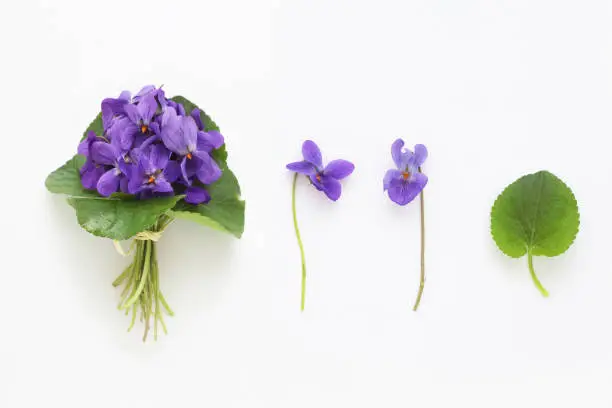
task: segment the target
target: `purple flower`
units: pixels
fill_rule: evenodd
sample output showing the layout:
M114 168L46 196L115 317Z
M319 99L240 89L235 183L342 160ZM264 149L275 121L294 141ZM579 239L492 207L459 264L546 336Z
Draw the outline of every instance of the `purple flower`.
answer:
M180 169L177 163L169 160L170 155L170 151L160 144L155 144L138 151L135 158L135 164L132 164L129 171L128 192L131 194L146 193L172 193L173 189L171 185L180 175Z
M186 114L186 112L183 105L172 100L168 100L167 102L168 106L169 106L175 109L179 116L185 116Z
M204 188L192 185L187 188L185 192L186 195L185 200L188 203L196 205L202 203L208 203L212 197L210 195Z
M175 109L168 107L164 111L161 120L161 138L165 146L171 151L179 156L181 170L184 182L189 186L194 175L204 184L210 184L218 180L221 175L221 170L206 150L202 150L198 148L198 129L195 120L190 116L178 116Z
M152 120L157 111L158 103L153 94L148 94L140 98L137 103L124 105L124 109L127 120L118 121L115 125L120 127L115 131L122 136L126 143L137 142L138 145L143 143L146 138L154 134L159 134L159 125Z
M334 160L330 162L324 168L320 150L316 144L310 140L304 142L302 147L303 161L291 163L286 166L289 170L309 176L311 182L319 191L323 191L330 199L334 201L338 200L341 194L341 187L340 180L350 175L354 170L354 166L351 162L344 160Z
M428 183L428 177L421 172L420 168L426 160L428 156L427 148L421 144L416 144L414 152L404 148L404 140L398 139L392 144L391 151L392 157L398 169L388 170L383 181L384 191L387 191L389 196L392 201L400 205L406 205L415 199Z
M103 196L109 196L120 189L124 192L128 192L128 182L127 177L129 157L123 153L122 149L116 143L103 141L95 141L90 148L90 157L94 163L105 166L106 170L96 183L96 190Z
M87 159L84 165L80 170L81 182L84 188L91 190L95 190L100 177L105 173L106 169L103 165L95 163L92 159L90 153L92 149L92 145L98 140L99 140L94 131L90 131L82 142L78 145L78 154L84 155Z
M89 157L89 153L91 144L97 140L97 136L94 131L89 131L87 134L86 138L81 141L79 145L77 150L78 154L88 157Z
M157 88L153 85L147 85L142 88L134 97L133 99L135 103L139 102L143 99L148 97L152 97L156 99L162 107L167 105L169 103L165 97L165 93L162 88Z
M201 113L200 109L196 108L191 112L191 116L194 120L196 124L198 129L197 136L197 149L211 153L210 152L221 147L224 143L224 139L223 135L219 132L214 130L209 131L205 131L205 127L201 119Z
M125 114L124 108L126 104L130 103L131 95L129 91L123 91L118 98L107 98L103 100L101 106L103 125L105 130L108 130L113 124L115 120Z

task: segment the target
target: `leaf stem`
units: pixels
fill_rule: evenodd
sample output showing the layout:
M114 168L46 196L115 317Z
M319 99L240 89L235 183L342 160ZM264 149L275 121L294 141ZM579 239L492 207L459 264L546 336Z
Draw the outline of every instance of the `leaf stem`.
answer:
M414 306L412 311L418 311L421 300L423 294L425 282L425 212L424 191L421 191L420 196L420 206L421 212L420 216L421 244L421 264L420 283L417 298Z
M536 275L533 264L533 256L530 249L529 249L528 254L528 264L530 272L531 277L535 285L544 297L548 297L549 295L548 291L544 288L539 280Z
M296 189L298 177L298 173L295 173L293 182L292 195L292 206L293 220L296 236L300 251L301 256L302 272L301 300L301 311L304 311L305 307L306 283L306 270L305 255L297 220L296 209Z

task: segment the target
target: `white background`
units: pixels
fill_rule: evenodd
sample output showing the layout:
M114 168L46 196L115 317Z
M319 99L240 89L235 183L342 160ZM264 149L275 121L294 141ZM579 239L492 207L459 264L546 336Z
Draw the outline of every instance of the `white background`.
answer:
M0 407L396 407L612 407L612 351L611 195L612 7L607 1L354 1L58 1L4 1L0 7L1 140ZM44 190L44 177L73 154L82 131L97 113L101 99L151 83L164 84L168 95L183 94L204 107L221 126L247 205L246 231L241 241L182 221L174 224L159 243L162 287L177 316L168 320L170 333L155 343L141 344L141 327L127 335L128 319L115 309L120 294L110 284L128 261L116 254L110 242L89 235L77 225L72 208ZM553 171L572 187L580 203L583 224L576 244L562 257L536 260L536 270L552 297L544 300L531 283L525 260L510 260L498 251L489 235L489 210L497 194L518 176L541 169ZM397 208L382 192L382 174L393 165L388 148L396 137L429 146L427 201L428 279L420 313L410 311L418 286L419 263L418 204ZM306 137L318 141L326 159L347 158L357 165L339 202L332 203L302 180L298 193L298 209L309 267L307 311L299 313L300 263L290 213L291 176L283 165L300 158L300 145Z

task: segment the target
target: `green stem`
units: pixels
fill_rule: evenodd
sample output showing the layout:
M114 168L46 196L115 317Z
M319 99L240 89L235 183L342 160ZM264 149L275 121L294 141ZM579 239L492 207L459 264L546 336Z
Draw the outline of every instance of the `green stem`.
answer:
M111 284L115 287L116 287L122 284L125 280L127 278L130 276L132 266L131 264L127 267L126 267L121 275L115 279L115 281Z
M416 301L413 310L417 312L420 304L424 289L425 281L425 211L424 194L423 190L420 195L420 200L421 214L420 218L421 226L421 265L420 284Z
M158 334L158 322L161 314L160 311L159 286L158 277L158 268L157 266L155 246L152 246L152 283L155 301L154 327L154 339L157 340Z
M297 220L296 207L296 189L298 177L298 172L294 176L292 192L292 206L293 220L296 236L301 254L302 274L301 301L301 311L304 311L305 307L306 283L306 270L305 255Z
M174 312L173 311L168 304L164 297L162 292L160 290L159 295L160 299L164 308L169 316L174 316Z
M135 303L132 307L132 317L130 326L128 328L128 332L130 332L134 326L135 324L137 312L137 306Z
M116 286L125 285L121 295L122 300L119 306L128 316L131 311L131 321L128 331L133 328L138 314L145 327L143 341L146 341L149 331L153 331L154 340L157 340L160 324L165 334L167 332L163 316L164 308L171 317L172 311L164 298L159 286L159 268L157 260L157 253L156 242L149 240L135 240L134 244L136 248L133 261L112 284ZM163 215L151 229L151 231L161 231L171 223L173 219Z
M537 277L534 269L533 262L533 257L531 251L528 251L528 264L530 272L531 277L535 285L540 292L544 297L548 297L549 295L548 291L545 289Z
M145 249L144 247L145 255L144 262L139 284L135 292L129 300L124 304L123 308L127 309L135 303L138 299L142 293L147 282L147 278L149 273L150 265L150 258L151 254L150 247L150 241L144 241Z

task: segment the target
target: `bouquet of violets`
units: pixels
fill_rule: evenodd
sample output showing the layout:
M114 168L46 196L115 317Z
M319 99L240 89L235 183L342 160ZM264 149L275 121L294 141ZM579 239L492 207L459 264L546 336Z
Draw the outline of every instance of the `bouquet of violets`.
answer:
M129 252L134 252L133 262L114 280L113 286L123 286L119 308L131 316L130 331L138 317L144 324L144 341L152 327L156 340L159 326L167 333L163 313L174 315L160 289L156 244L165 229L177 218L187 219L240 237L243 231L245 203L240 198L240 189L237 179L228 167L224 138L213 120L193 103L181 96L167 98L163 89L149 85L132 97L126 90L117 97L102 100L101 111L85 131L77 150L78 154L48 176L46 186L50 192L67 195L69 204L75 209L78 222L84 229L94 235L111 239L120 253L124 254L119 241L132 239Z

